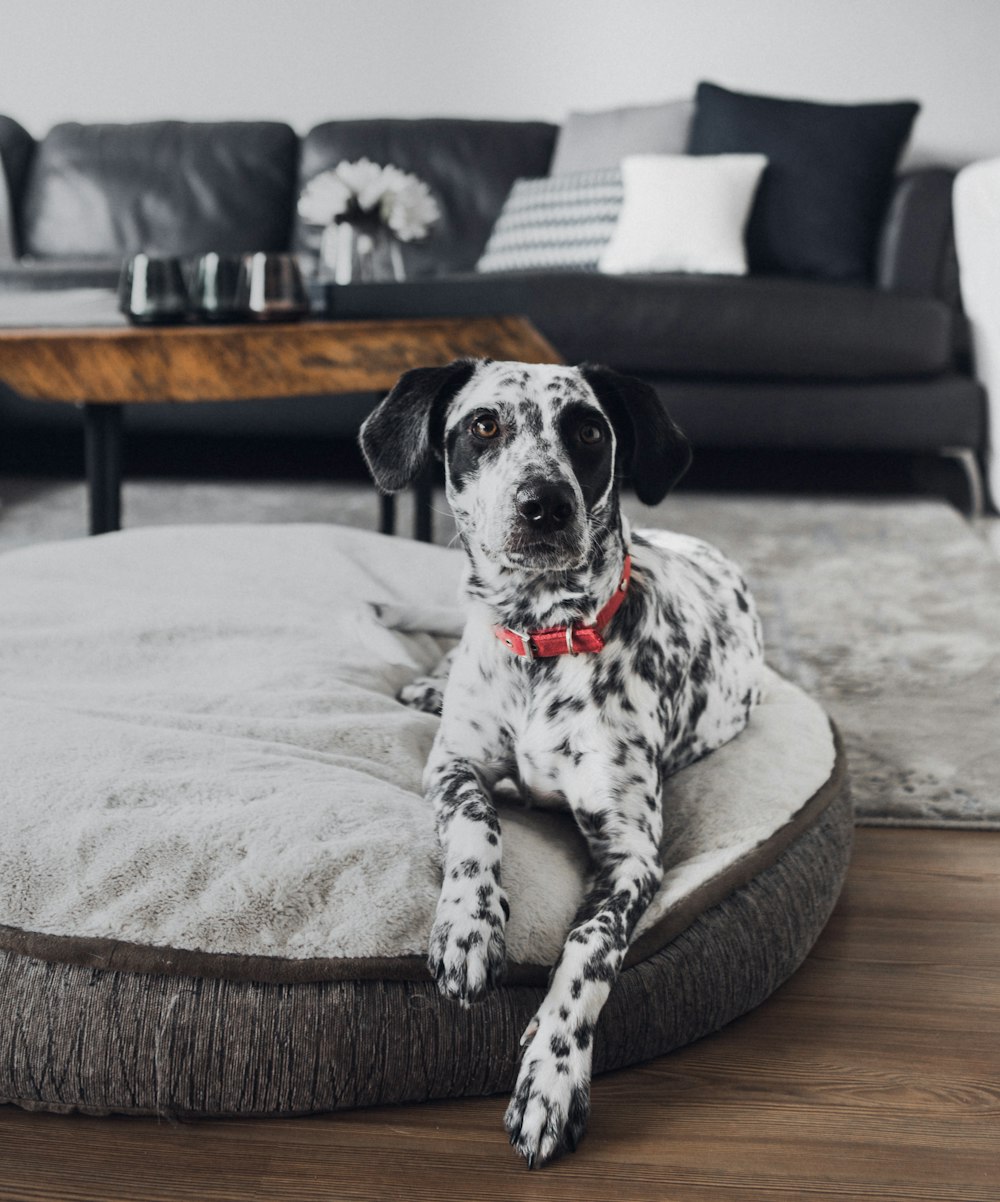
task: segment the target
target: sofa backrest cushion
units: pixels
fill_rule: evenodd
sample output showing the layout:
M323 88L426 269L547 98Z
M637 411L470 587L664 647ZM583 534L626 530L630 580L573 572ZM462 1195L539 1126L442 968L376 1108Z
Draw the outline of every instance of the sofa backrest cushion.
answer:
M17 218L20 198L34 145L34 139L20 124L11 118L0 114L0 263L11 263L18 255L20 242Z
M364 158L383 166L390 164L416 175L428 185L442 212L425 240L402 244L402 251L408 277L418 277L472 269L483 250L501 208L516 179L547 175L558 128L548 123L436 118L332 121L313 128L303 140L299 188L322 171ZM297 221L295 249L316 251L321 232Z
M22 251L35 257L123 255L141 250L166 255L190 255L212 250L229 253L288 249L295 192L298 145L294 130L279 122L193 123L163 121L137 124L59 124L37 145L22 203Z
M919 110L917 103L829 104L743 94L702 82L698 87L688 149L691 154L760 153L769 158L746 232L751 273L784 274L854 282L872 281L877 237L893 187L896 165Z

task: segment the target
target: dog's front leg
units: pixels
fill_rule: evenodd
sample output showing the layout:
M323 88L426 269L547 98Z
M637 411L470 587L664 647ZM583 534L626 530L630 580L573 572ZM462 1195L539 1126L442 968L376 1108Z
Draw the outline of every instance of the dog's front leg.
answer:
M478 1000L502 979L506 969L505 927L510 908L501 886L501 832L494 802L469 760L447 758L429 766L426 782L428 796L434 805L436 825L442 853L442 889L429 942L428 967L442 993L466 1006Z
M587 1125L593 1036L598 1017L615 982L637 921L650 903L661 881L659 807L637 820L608 811L577 815L596 865L592 886L575 918L543 1003L521 1041L527 1045L515 1089L505 1119L511 1142L532 1167L567 1149L574 1150Z

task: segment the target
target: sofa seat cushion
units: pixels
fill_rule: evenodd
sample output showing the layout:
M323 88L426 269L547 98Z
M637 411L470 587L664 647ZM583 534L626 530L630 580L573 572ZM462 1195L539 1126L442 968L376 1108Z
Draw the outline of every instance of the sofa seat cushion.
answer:
M746 451L750 448L788 449L807 447L825 451L936 454L949 447L977 447L985 444L987 425L986 397L975 379L957 372L926 379L893 381L697 380L651 375L647 376L671 415L695 447Z
M312 129L303 140L299 176L299 190L316 175L341 163L364 158L417 175L430 189L442 212L427 238L401 247L408 277L418 277L443 272L472 270L516 179L547 175L558 128L548 123L434 118L430 119L369 119L327 122ZM296 250L316 253L321 233L298 222L295 235Z
M294 130L280 122L203 122L160 121L134 124L58 124L37 146L24 192L22 252L39 258L117 256L141 250L166 255L191 255L213 250L225 253L287 250L290 236L298 145Z
M726 377L847 379L906 378L941 374L951 363L952 314L947 305L935 299L885 293L866 288L774 277L732 277L701 275L633 275L626 277L567 272L524 272L490 276L462 275L394 284L337 286L328 290L331 312L334 317L423 316L506 313L526 315L568 362L596 361L634 372Z

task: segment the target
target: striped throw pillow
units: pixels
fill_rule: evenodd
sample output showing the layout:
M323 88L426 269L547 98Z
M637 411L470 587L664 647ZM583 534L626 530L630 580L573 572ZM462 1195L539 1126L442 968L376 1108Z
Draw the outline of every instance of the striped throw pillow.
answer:
M475 270L486 273L538 269L596 271L599 258L612 235L622 206L623 188L620 168L610 168L536 179L523 179L515 181Z

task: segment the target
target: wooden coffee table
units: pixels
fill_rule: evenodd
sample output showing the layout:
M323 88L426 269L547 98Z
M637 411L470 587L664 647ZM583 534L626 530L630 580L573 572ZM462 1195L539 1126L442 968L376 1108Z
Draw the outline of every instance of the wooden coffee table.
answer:
M168 402L183 404L267 398L292 401L300 396L330 395L333 405L338 394L386 391L410 368L443 364L459 357L488 357L537 363L562 361L550 344L521 316L368 321L306 321L301 323L97 328L0 328L0 380L27 399L77 404L83 407L91 534L117 530L121 522L122 408L126 405ZM417 485L415 536L431 540L430 477ZM395 521L393 498L383 498L380 528L391 533Z

